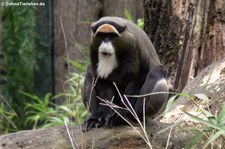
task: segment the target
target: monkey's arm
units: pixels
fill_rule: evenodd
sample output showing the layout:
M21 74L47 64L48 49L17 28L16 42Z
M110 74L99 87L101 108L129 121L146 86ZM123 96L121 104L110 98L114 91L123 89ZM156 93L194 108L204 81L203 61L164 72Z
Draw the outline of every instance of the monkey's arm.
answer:
M89 130L90 129L96 125L98 124L98 117L94 115L93 116L93 112L95 114L98 109L98 103L96 90L94 86L95 81L91 73L91 69L90 65L89 65L86 72L86 76L85 76L83 92L82 93L83 101L86 107L92 114L88 119L83 122L82 126L82 130L85 131Z
M105 117L106 119L107 114L109 114L111 109L107 106L103 105L104 103L105 102L101 100L110 100L112 99L114 95L114 91L111 84L108 83L100 79L96 81L93 77L91 73L91 70L90 65L87 69L84 83L83 96L83 101L88 110L92 113L90 117L86 120L84 122L82 125L82 127L83 131L87 131L94 127L98 127L102 126L105 122Z
M96 98L97 95L96 90L94 86L95 81L91 73L91 69L90 64L87 69L85 78L84 82L84 86L82 92L82 94L83 102L88 110L92 113L97 110L98 106L98 105Z

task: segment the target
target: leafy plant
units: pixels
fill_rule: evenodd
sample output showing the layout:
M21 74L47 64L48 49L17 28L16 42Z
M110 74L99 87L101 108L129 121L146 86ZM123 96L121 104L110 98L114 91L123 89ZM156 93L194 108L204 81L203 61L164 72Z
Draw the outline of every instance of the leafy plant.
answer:
M67 83L69 84L70 90L69 94L67 94L67 104L72 104L72 108L73 106L75 113L76 111L75 115L73 115L79 122L77 123L79 123L83 121L88 116L88 112L84 106L84 104L82 102L82 88L84 80L84 74L72 73L71 72L71 76Z
M4 49L3 50L5 55L4 60L4 64L7 71L7 83L4 87L3 92L4 97L9 105L3 106L4 113L7 113L13 110L17 116L11 117L11 121L16 125L18 130L30 128L23 123L25 119L24 114L24 110L25 104L28 99L24 95L20 93L20 89L26 92L33 92L34 65L35 63L34 51L35 45L35 7L2 7L3 17L3 45ZM5 128L9 126L8 130L14 130L15 129L12 125L8 125L8 120L3 118L3 124ZM21 2L25 2L25 0L21 0ZM16 3L16 0L11 1Z
M56 112L51 105L51 94L46 94L44 98L45 99L40 99L38 96L25 93L24 91L23 94L29 97L30 97L31 101L28 103L27 103L25 107L26 113L25 112L26 118L25 123L28 125L33 125L33 128L35 128L38 126L42 126L48 124L50 121L50 117L56 114Z
M25 129L45 127L56 125L64 125L64 121L69 119L74 122L78 122L72 118L80 116L81 120L87 113L81 101L81 83L75 81L82 81L82 75L74 74L76 73L70 75L74 78L69 79L68 83L71 89L71 92L67 94L60 94L54 97L48 94L42 99L34 94L33 88L35 64L35 55L39 53L34 52L35 46L35 8L33 7L3 7L3 43L5 57L4 60L4 64L7 69L7 83L4 87L3 94L5 102L1 102L0 111L1 109L0 126L4 132L21 130ZM86 63L80 62L75 62L70 60L69 63L76 67L79 71L84 72L86 67ZM60 106L54 104L54 101L60 96L66 96L69 100ZM11 1L14 2L18 2L15 0ZM27 2L24 0L20 1L23 2Z
M124 14L125 18L130 21L133 21L133 18L130 12L126 9L125 8Z
M27 103L25 108L26 112L26 119L25 121L26 125L32 126L34 128L44 128L54 126L64 125L65 123L73 125L78 124L82 121L84 120L88 113L84 107L83 103L81 101L81 88L83 81L84 77L82 75L75 73L71 73L72 77L68 80L70 84L71 88L69 93L63 94L59 94L54 97L51 96L51 94L46 94L44 98L42 99L35 95L33 95L23 92L23 94L30 98L31 102ZM57 98L62 96L65 96L67 99L67 101L61 105L58 105L54 104L54 100L57 100Z
M137 27L138 26L142 29L144 29L144 20L145 19L142 18L138 19L136 25L137 23Z
M17 116L17 115L14 110L10 108L12 110L6 111L5 110L5 106L7 106L8 105L2 96L0 96L0 104L1 102L0 107L0 134L9 132L10 131L14 131L18 130L17 126L16 125L13 121L13 118L14 120Z
M200 94L202 93L190 95L187 93L175 93L175 96L171 97L168 103L165 111L168 112L174 102L176 102L175 99L178 96L182 96L186 97L194 103L197 107L198 112L199 112L205 116L201 117L197 116L185 111L182 111L186 114L193 120L197 121L202 126L198 127L193 127L193 128L195 135L191 138L189 142L186 146L186 149L189 149L194 147L199 144L200 139L203 143L204 142L202 146L203 149L208 147L209 145L213 143L214 145L215 146L221 143L218 142L224 142L225 140L225 105L224 103L221 110L216 109L219 110L219 113L215 115L201 107L197 104L195 100L196 98L203 101L209 101L209 97L204 94Z
M127 20L134 22L136 22L136 25L142 29L144 29L144 18L140 18L136 20L133 20L133 18L130 12L126 9L124 12L124 15Z
M201 113L204 117L197 116L185 111L182 111L186 114L193 120L197 122L201 125L197 127L193 126L192 128L194 131L192 132L196 134L191 138L186 146L186 149L189 149L194 148L199 145L199 143L203 143L204 144L200 144L202 148L207 148L211 143L212 145L217 147L222 143L225 141L225 105L224 103L221 109L222 110L217 109L219 112L217 114L213 114L200 106L198 104L195 100L196 99L204 101L209 101L209 98L204 94L198 93L200 94L195 94L191 95L187 93L169 93L171 94L175 94L169 100L166 106L165 112L163 113L167 113L172 107L172 106L176 101L175 99L179 96L183 96L190 100L195 104L197 108L196 110ZM162 130L158 134L163 132L171 128L171 127L175 127L186 121L183 120L179 122L174 124L167 128ZM145 96L150 94L145 94L147 95L142 95Z
M224 142L225 140L225 104L223 104L222 108L217 115L213 115L213 114L204 109L200 108L200 110L205 117L203 118L196 116L190 113L184 111L184 113L191 117L194 120L202 124L202 126L198 128L196 128L194 129L198 131L197 132L187 145L186 147L187 149L191 148L196 145L196 144L200 139L205 140L203 145L203 149L208 147L211 144L217 145L219 141ZM198 94L197 98L204 100L206 99L205 96L199 96L199 94Z

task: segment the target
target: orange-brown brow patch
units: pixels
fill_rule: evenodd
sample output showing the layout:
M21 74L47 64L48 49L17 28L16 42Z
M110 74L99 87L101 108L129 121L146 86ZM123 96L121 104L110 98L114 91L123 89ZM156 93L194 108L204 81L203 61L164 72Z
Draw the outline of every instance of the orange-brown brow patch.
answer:
M115 33L119 34L115 27L109 24L104 24L102 25L97 29L96 33L100 32L105 33Z

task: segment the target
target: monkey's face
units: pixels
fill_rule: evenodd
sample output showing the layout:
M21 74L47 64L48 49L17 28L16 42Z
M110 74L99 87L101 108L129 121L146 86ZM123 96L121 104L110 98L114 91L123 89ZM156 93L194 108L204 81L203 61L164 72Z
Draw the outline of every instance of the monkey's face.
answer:
M118 67L118 60L116 52L115 44L120 38L120 34L116 28L112 25L106 23L101 25L100 25L94 30L93 28L93 31L92 44L94 48L91 49L94 51L95 51L95 55L97 54L98 63L97 64L97 73L100 78L107 78L110 73L115 69Z
M122 21L115 19L117 18L103 18L97 22L92 24L92 28L91 49L90 53L93 71L101 78L102 78L106 79L114 70L123 69L123 67L127 67L124 65L132 61L138 61L138 52L137 52L135 36L131 33L130 32L127 25L127 22L120 22Z

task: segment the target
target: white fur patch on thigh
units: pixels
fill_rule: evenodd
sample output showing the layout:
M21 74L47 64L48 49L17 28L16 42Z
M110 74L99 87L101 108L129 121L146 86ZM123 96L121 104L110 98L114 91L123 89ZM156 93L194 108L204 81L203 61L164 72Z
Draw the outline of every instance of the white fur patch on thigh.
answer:
M115 50L111 42L102 42L101 45L100 45L98 50L99 50L98 56L99 60L97 70L98 76L101 78L107 78L110 73L116 68L118 67L118 62L116 58L115 51Z

